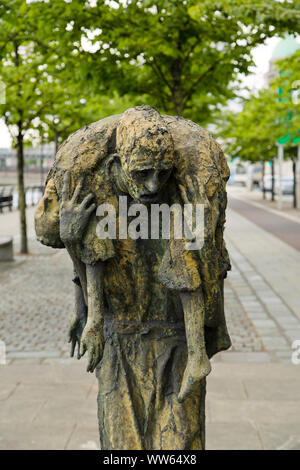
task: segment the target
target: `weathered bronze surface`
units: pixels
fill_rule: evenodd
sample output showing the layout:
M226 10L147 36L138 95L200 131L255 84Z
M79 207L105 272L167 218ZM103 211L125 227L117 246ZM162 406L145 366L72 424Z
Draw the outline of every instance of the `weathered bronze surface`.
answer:
M163 116L148 105L129 109L122 115L113 116L94 123L72 134L60 148L48 177L45 193L36 211L36 234L42 243L58 248L65 247L73 261L75 273L75 314L70 330L71 356L78 346L78 358L88 351L88 371L96 371L99 382L98 410L101 449L205 449L205 407L206 377L210 371L209 357L231 346L224 315L223 283L230 264L223 237L226 203L226 182L230 174L222 149L206 131L194 123L179 117ZM96 230L99 219L94 209L104 203L112 204L117 214L117 223L128 223L119 209L119 196L127 196L129 208L133 203L154 204L204 204L204 245L198 250L186 250L186 240L174 237L174 216L171 222L171 239L134 239L117 234L116 239L100 239Z

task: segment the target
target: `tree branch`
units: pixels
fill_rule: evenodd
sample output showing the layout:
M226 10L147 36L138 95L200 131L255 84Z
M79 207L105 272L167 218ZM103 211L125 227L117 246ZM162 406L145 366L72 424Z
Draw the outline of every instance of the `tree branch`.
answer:
M157 63L155 58L153 56L153 62L148 62L149 64L160 77L164 82L171 92L172 94L173 89L169 82L166 78L161 69ZM156 71L155 69L156 67Z
M183 103L185 104L186 102L190 97L195 88L207 74L213 70L221 61L221 59L218 59L217 61L212 64L211 65L210 67L197 78L191 86L183 95L184 98Z

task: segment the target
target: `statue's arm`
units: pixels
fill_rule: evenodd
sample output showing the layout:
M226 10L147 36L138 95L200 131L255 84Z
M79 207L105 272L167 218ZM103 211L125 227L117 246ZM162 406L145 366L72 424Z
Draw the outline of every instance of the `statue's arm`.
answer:
M180 292L180 296L184 313L186 335L188 354L188 358L182 381L178 398L181 402L191 393L199 388L199 383L210 373L211 367L207 352L205 341L205 326L207 319L212 317L212 321L217 321L219 306L219 302L222 301L219 289L219 285L218 254L215 248L215 237L216 227L219 215L218 199L213 193L209 199L204 188L200 185L196 178L186 177L186 186L180 186L182 198L185 204L203 204L204 208L204 243L197 253L198 257L198 268L201 280L201 284L198 288Z
M103 261L97 261L94 265L83 263L76 255L76 248L81 242L84 236L91 215L97 206L93 201L93 195L89 194L80 202L83 185L83 181L79 182L73 192L71 189L71 177L69 171L64 174L64 183L61 197L60 208L60 237L69 253L74 265L74 269L78 275L81 284L75 292L76 297L75 304L77 318L75 322L76 333L72 330L72 337L73 341L71 351L73 353L74 333L75 335L75 346L78 339L81 337L78 357L82 357L88 350L88 362L87 371L93 372L96 366L102 357L103 347L103 323L104 313L103 290ZM82 313L85 304L87 307L87 321L82 332L82 327L84 320Z
M70 354L73 358L75 349L77 345L77 358L80 359L80 344L82 333L86 324L87 320L87 305L85 300L84 293L80 280L75 269L74 270L74 279L73 277L75 296L75 308L74 313L69 330L69 343L71 343L71 350Z
M180 391L178 397L179 401L183 401L190 393L198 388L200 381L206 377L211 372L211 366L206 351L204 330L205 314L205 305L201 285L197 290L188 292L189 291L184 291L180 292L180 296L184 313L184 317L188 354L188 358L181 385Z
M104 264L102 261L98 261L95 265L86 265L87 288L88 308L88 315L87 322L82 335L80 350L80 356L84 355L87 350L88 352L88 362L87 371L93 372L103 355L104 341L103 331L104 317Z

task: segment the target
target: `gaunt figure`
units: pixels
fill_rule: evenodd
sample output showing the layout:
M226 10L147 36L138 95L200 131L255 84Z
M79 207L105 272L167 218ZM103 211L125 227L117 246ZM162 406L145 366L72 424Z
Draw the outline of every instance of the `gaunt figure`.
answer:
M39 241L54 247L65 247L74 263L76 288L76 315L69 331L73 354L77 343L79 357L88 352L88 371L96 371L99 383L98 412L101 449L205 449L205 378L211 370L209 358L219 351L229 348L230 342L224 316L223 282L230 264L223 238L226 203L225 187L229 172L223 152L209 134L196 124L181 118L160 115L153 107L143 106L127 110L124 114L101 120L74 133L60 148L48 177L45 193L36 212L36 230ZM127 226L133 221L135 203L146 205L150 213L152 204L204 205L204 243L196 250L187 248L187 240L175 238L175 217L171 217L169 240L163 237L160 230L158 237L131 237ZM112 206L116 215L116 237L99 237L97 207L104 204ZM126 198L128 210L125 215L120 206L120 202ZM119 232L125 228L126 236Z

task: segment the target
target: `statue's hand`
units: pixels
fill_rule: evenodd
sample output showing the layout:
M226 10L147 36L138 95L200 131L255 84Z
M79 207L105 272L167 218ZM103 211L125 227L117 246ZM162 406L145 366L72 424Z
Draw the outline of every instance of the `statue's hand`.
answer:
M83 331L80 346L80 358L84 355L87 350L88 352L88 359L87 372L93 372L96 367L102 358L103 354L104 343L102 325L96 322L90 322L88 321Z
M74 316L71 323L69 331L69 341L67 342L71 343L71 349L70 356L73 357L76 346L77 344L77 358L80 359L80 342L82 334L83 331L86 324L86 317L79 317L75 314Z
M191 176L187 175L185 179L185 184L179 184L179 187L182 199L185 204L189 204L199 202L203 202L203 189L196 176Z
M82 188L83 182L78 183L73 195L69 200L68 196L69 192L68 189L70 185L70 173L66 172L64 179L64 185L62 193L62 198L60 206L60 237L63 243L73 243L81 240L91 214L96 209L96 204L92 202L93 200L93 195L91 194L85 197L80 204L78 201Z
M188 395L199 389L200 381L204 379L211 371L211 367L210 362L205 351L200 359L195 355L188 358L187 364L185 369L181 385L180 391L178 395L178 401L181 402L185 400Z

